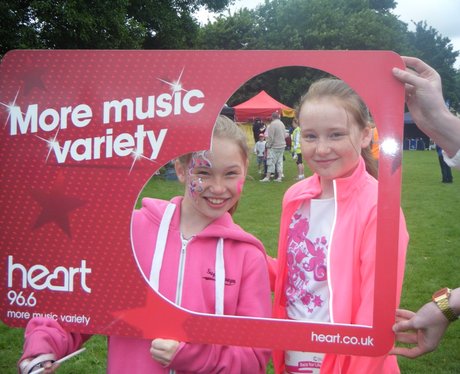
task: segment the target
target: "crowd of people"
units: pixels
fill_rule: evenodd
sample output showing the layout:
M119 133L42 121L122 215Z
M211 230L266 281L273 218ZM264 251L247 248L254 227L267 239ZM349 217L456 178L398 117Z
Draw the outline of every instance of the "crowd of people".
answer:
M315 82L301 99L292 134L292 154L296 161L299 181L288 189L283 197L277 259L268 257L261 242L234 223L232 217L237 205L247 173L250 153L244 133L227 117L219 117L215 126L212 149L188 154L176 160L174 166L179 180L184 186L184 194L168 201L146 198L133 217L133 245L139 264L151 287L173 302L192 311L221 315L279 318L372 326L376 240L376 213L378 180L376 176L377 159L370 151L374 136L368 112L359 96L340 79L326 78ZM408 343L405 347L396 346L386 355L374 357L263 349L182 342L160 336L152 340L112 336L108 340L108 373L165 373L265 373L267 363L272 356L276 373L301 373L307 365L313 373L399 373L396 355L416 357L436 349L450 323L458 319L460 312L460 288L444 288L433 293L433 300L422 306L417 313L398 308L393 328L397 342ZM443 158L449 166L460 168L460 119L450 113L444 104L440 75L421 60L403 56L407 69L393 68L393 75L405 85L406 103L417 125L441 147ZM66 331L53 319L33 318L26 327L23 353L18 364L21 373L30 373L41 368L48 374L59 367L54 361L78 349L88 337ZM275 112L268 126L261 124L254 137L259 172L265 175L261 182L282 181L286 136L285 126ZM401 210L398 247L396 305L400 301L408 237L404 216ZM215 269L212 288L200 275L208 269ZM303 161L312 170L313 176L304 179ZM234 279L236 287L226 287L225 278Z

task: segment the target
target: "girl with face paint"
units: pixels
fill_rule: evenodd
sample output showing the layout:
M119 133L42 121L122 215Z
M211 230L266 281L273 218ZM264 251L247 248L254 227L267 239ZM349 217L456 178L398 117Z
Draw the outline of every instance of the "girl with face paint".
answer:
M176 174L185 187L183 198L173 199L169 206L176 205L168 231L168 241L173 234L180 238L181 251L173 248L171 267L174 271L154 271L159 277L159 290L176 303L191 310L216 314L248 315L270 317L270 300L269 283L264 250L260 242L232 222L231 215L235 210L241 194L247 171L249 151L244 133L228 117L220 116L217 121L213 133L211 150L195 152L181 157L175 161ZM212 372L264 373L270 351L260 349L190 344L159 338L152 341L150 352L154 360L164 366L178 370ZM150 202L144 202L144 209L148 209ZM249 297L244 296L247 292L254 293ZM186 264L181 268L180 263Z
M211 149L181 156L175 163L178 180L184 184L184 196L177 196L168 201L144 197L141 209L134 212L132 226L132 239L135 256L142 272L152 288L174 303L190 311L212 314L245 316L271 318L271 297L265 250L261 242L233 222L232 216L240 196L247 172L249 151L245 135L237 125L226 117L221 116L217 119L213 133ZM236 373L264 373L270 356L270 350L244 347L198 344L181 342L161 336L153 340L112 336L109 340L107 373L114 373ZM41 347L49 348L39 351L52 353L56 359L78 349L82 342L81 337L65 332L56 322L43 319L34 322L27 333L24 357L30 357L28 347ZM53 351L52 347L63 347L60 351Z
M212 141L212 150L196 152L182 157L177 160L175 165L178 178L185 186L185 192L181 207L183 219L181 225L183 232L191 236L228 211L231 215L235 210L243 188L248 166L248 149L245 142L244 134L240 133L240 129L233 124L232 128L216 125Z

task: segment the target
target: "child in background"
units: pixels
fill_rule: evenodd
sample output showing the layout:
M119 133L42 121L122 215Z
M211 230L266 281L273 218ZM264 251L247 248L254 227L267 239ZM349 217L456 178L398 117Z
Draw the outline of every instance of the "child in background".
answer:
M291 135L292 141L292 146L291 151L293 158L296 162L297 167L298 175L296 179L300 180L304 179L304 168L300 144L300 130L297 118L294 118L292 124L294 129Z
M173 302L189 310L202 313L262 317L271 317L271 298L265 251L261 242L233 222L231 214L235 209L241 194L247 171L249 151L244 133L227 117L219 116L213 132L212 150L197 152L180 157L174 164L178 178L185 186L185 194L169 201L147 198L143 199L142 208L134 212L132 227L133 247L141 270L149 280L151 287ZM270 354L269 350L244 347L198 344L177 341L160 337L153 340L112 336L108 340L108 373L248 373L264 373ZM35 368L27 366L29 361L39 356L35 363L45 361L46 373L56 370L49 359L56 360L78 349L84 340L81 334L66 332L54 319L34 318L26 326L24 352L19 364L24 368L21 373L26 373Z
M264 134L259 134L259 138L257 142L255 143L254 148L254 153L257 157L257 162L259 175L264 173L264 163L266 146L266 142L264 136Z
M275 288L274 313L277 318L346 324L372 325L373 319L377 198L378 187L375 164L369 149L371 134L367 108L357 94L341 80L329 78L314 83L300 102L298 117L301 135L301 146L303 158L315 175L295 184L286 193L283 200L278 252L278 264ZM275 351L273 356L276 373L304 373L305 367L311 368L310 373L378 373L383 374L400 373L395 356L365 357L290 351L283 352ZM408 236L404 219L401 213L398 255L397 305L399 304Z

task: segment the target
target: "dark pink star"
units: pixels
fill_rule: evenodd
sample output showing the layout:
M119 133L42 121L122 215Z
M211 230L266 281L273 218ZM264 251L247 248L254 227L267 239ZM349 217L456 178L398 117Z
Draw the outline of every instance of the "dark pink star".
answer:
M42 91L47 91L42 77L46 70L45 68L37 67L33 67L28 70L22 73L20 78L23 82L23 86L24 94L27 95L35 88L36 88Z
M65 195L59 185L54 187L49 191L44 191L36 189L31 191L31 194L34 200L38 202L42 209L32 229L37 229L48 223L56 223L70 238L71 236L69 213L85 204L85 202L76 197Z

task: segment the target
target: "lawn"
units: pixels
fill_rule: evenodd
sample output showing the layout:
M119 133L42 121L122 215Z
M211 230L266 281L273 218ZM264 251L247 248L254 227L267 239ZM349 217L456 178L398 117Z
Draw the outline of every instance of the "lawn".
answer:
M437 157L435 151L404 151L403 163L402 205L406 218L410 237L401 307L415 310L428 301L434 291L444 286L455 287L460 286L460 254L458 244L460 240L460 172L453 170L454 184L442 184ZM296 174L294 162L286 154L285 179L282 183L260 183L254 160L251 161L250 171L238 209L234 217L236 222L263 241L269 254L275 256L276 252L281 200L284 192L293 183ZM460 321L452 324L437 351L414 360L399 358L401 373L426 373L432 371L437 374L460 373ZM95 336L86 345L87 351L63 365L58 373L104 373L106 352L105 337ZM15 364L21 353L22 345L22 329L11 329L0 323L0 373L16 373ZM165 198L181 193L183 189L179 183L154 177L143 192L141 196L153 196ZM273 371L269 367L268 374Z

